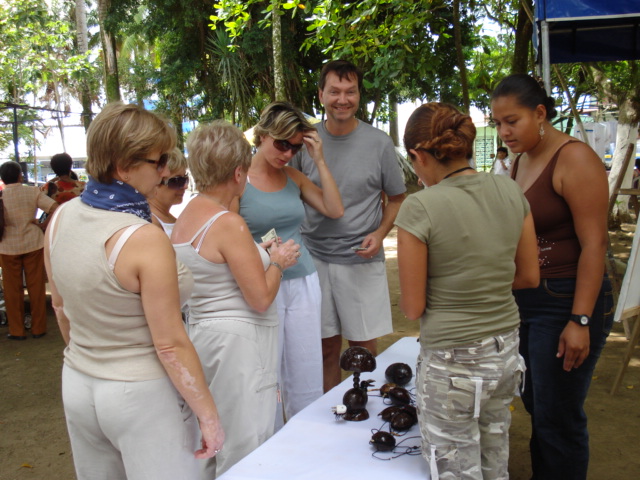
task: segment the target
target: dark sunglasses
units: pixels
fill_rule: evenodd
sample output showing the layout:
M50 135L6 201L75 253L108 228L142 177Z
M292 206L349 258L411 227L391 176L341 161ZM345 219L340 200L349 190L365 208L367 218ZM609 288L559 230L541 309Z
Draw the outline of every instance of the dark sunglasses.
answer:
M140 159L140 161L143 161L150 164L156 165L156 168L158 172L162 171L166 165L168 161L169 157L168 154L162 154L158 160L144 159Z
M162 185L166 186L171 189L175 190L179 190L183 189L188 185L189 179L189 175L185 174L184 176L177 176L163 179L161 183Z
M286 152L290 150L294 155L303 147L304 143L296 144L292 144L286 140L282 140L274 139L273 144L275 148L282 152Z

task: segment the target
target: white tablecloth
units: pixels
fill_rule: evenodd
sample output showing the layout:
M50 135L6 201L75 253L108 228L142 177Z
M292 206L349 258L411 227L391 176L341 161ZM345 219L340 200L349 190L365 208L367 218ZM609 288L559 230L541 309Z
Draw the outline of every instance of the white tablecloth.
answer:
M369 397L367 409L371 418L361 422L351 422L335 419L330 407L341 404L344 393L353 386L353 378L350 377L300 412L269 440L221 476L219 480L287 480L291 479L318 480L333 480L354 479L377 480L430 479L428 465L421 455L405 455L386 461L375 458L371 455L375 450L369 443L373 429L380 429L384 422L377 416L387 405L383 404L383 399L372 392ZM415 364L420 349L416 337L405 337L395 343L376 358L377 366L375 372L361 373L360 380L374 379L375 383L372 388L378 388L385 383L384 372L389 364L400 362L410 365L415 375ZM416 437L404 442L403 446L420 446L419 428L415 424L404 437L397 437L396 442L408 437ZM413 388L413 381L405 388ZM378 456L390 457L386 454Z

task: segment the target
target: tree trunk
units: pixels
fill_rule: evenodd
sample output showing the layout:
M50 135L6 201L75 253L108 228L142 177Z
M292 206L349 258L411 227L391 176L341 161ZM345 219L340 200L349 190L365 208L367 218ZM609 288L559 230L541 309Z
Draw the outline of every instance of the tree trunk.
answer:
M65 152L67 151L66 147L64 127L64 123L60 112L62 108L60 96L58 88L58 82L53 80L53 86L55 102L55 109L58 110L56 116L56 120L60 133L61 140L63 151Z
M279 0L273 0L272 3L273 7L272 14L272 34L273 56L274 87L275 91L275 100L287 100L284 76L284 70L282 58L282 38L281 29L280 6Z
M633 171L635 164L635 155L633 155L626 171L622 172L624 160L629 144L635 145L637 139L638 125L639 127L638 118L632 104L632 100L628 98L623 103L619 105L619 114L616 138L616 145L612 160L612 164L608 179L609 185L609 192L610 198L615 194L614 189L619 176L622 175L623 179L621 185L622 188L630 188L632 183ZM632 221L628 206L629 197L622 195L617 197L609 219L609 225L614 226L623 223L628 223Z
M460 71L460 81L461 85L463 106L466 113L470 113L470 100L466 65L462 43L462 35L460 21L460 0L453 0L453 22L454 40L458 67Z
M390 107L390 121L389 119L390 136L395 146L399 146L400 142L399 136L398 113L398 104L396 95L391 94L389 99Z
M103 53L103 59L105 71L105 89L107 98L107 102L117 101L121 100L117 65L116 48L116 44L114 35L106 29L105 22L110 4L110 0L98 0L98 13Z
M533 10L532 0L520 0L517 21L515 36L515 42L512 67L512 73L520 73L524 74L528 73L529 57L529 46L531 42L533 27L530 15Z
M78 45L78 49L81 54L86 54L88 50L88 40L87 17L85 0L75 0L76 34ZM81 82L81 92L82 118L83 124L86 132L92 120L93 114L91 108L91 94L88 81L84 78Z

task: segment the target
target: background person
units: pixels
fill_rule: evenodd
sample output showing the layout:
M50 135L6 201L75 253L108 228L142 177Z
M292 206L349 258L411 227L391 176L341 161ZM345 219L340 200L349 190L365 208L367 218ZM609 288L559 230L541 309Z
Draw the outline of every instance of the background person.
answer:
M496 153L496 157L492 166L491 172L494 174L510 176L511 163L508 157L508 149L505 147L498 147Z
M445 103L427 103L415 110L409 119L404 133L404 144L419 178L430 187L409 196L402 206L396 220L398 228L398 262L401 292L400 307L409 319L420 319L420 354L417 367L416 386L423 454L429 463L433 478L444 480L483 480L508 478L510 403L520 384L524 366L518 351L519 316L511 289L537 286L539 279L534 227L528 204L516 183L505 177L476 172L470 165L476 131L471 119Z
M324 390L328 391L342 381L339 363L343 335L351 346L362 346L377 354L377 338L392 332L391 308L384 259L383 239L390 231L406 190L393 143L387 134L357 119L355 115L359 107L362 73L351 63L340 59L326 64L321 71L318 94L327 118L318 127L318 135L322 140L325 161L338 186L344 207L344 215L337 219L329 218L309 205L305 205L306 217L302 230L304 241L316 264L322 291L322 335ZM317 185L321 185L320 173L309 151L303 151L292 160L291 165L301 171ZM381 200L381 193L386 194L388 201L383 211Z
M238 128L224 121L215 121L208 125L200 125L187 138L189 168L199 193L185 208L179 217L173 230L172 239L178 257L194 273L195 287L189 303L189 334L203 363L208 384L216 400L226 434L225 449L214 458L204 462L201 479L208 480L217 477L273 435L276 407L278 317L274 302L284 270L296 264L300 246L289 240L280 245L269 242L270 253L255 243L243 218L229 209L232 200L243 193L251 160L251 147Z
M23 173L19 163L10 161L0 165L0 177L5 185L2 194L4 213L4 233L0 243L0 263L2 267L2 276L5 306L9 330L7 338L13 340L26 340L25 321L24 285L26 282L31 312L31 333L34 338L42 338L47 332L46 313L46 282L43 251L43 231L48 222L39 224L35 217L38 209L50 214L58 207L57 203L34 186L22 185Z
M608 241L607 230L608 184L602 162L591 148L554 128L549 121L556 115L554 101L535 80L527 75L511 75L500 82L491 96L492 113L498 133L507 147L518 156L514 162L512 176L521 187L530 204L535 224L542 281L538 289L518 290L515 294L521 315L521 352L527 363L527 376L522 399L532 421L531 455L534 479L586 479L589 455L587 421L583 406L595 366L611 328L613 303L610 281L606 278L604 259Z
M150 223L150 214L145 195L151 195L168 173L166 152L175 146L175 133L164 120L139 106L112 102L92 122L87 134L87 170L91 177L83 196L67 203L54 218L45 240L45 252L54 310L66 345L62 378L63 401L77 477L81 479L194 479L198 471L197 458L209 458L222 448L224 436L216 408L206 384L199 360L182 324L180 311L181 297L186 300L193 285L193 278L183 265L176 265L175 255L167 235ZM196 451L198 422L202 433L202 448ZM69 252L73 252L73 261L69 261Z
M167 234L170 237L176 221L170 210L173 205L178 205L182 203L185 192L189 185L189 177L187 173L187 162L182 152L179 148L175 147L169 154L167 166L169 170L169 177L164 178L152 196L147 199L151 210L152 223L161 227Z
M256 242L274 227L279 238L301 244L299 261L296 265L286 270L276 298L279 320L279 382L281 386L285 419L290 418L322 395L321 296L317 272L309 252L302 244L300 227L305 217L305 203L327 217L339 218L344 212L338 188L324 160L321 140L315 128L307 121L302 112L285 102L275 102L266 107L254 129L254 144L257 148L249 169L247 186L241 198L239 211L247 223ZM320 177L321 189L299 171L286 165L304 145L314 161Z
M85 187L85 182L73 178L72 166L73 162L72 157L66 153L61 153L51 156L50 165L57 177L44 184L41 188L47 195L55 200L58 204L62 204L81 194Z

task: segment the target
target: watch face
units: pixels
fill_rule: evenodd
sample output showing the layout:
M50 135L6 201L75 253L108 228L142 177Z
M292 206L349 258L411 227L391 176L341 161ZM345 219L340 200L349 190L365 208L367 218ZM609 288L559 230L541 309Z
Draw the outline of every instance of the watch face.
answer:
M580 317L580 321L581 325L585 325L584 326L588 325L589 321L589 319L588 317L583 315L583 316Z

